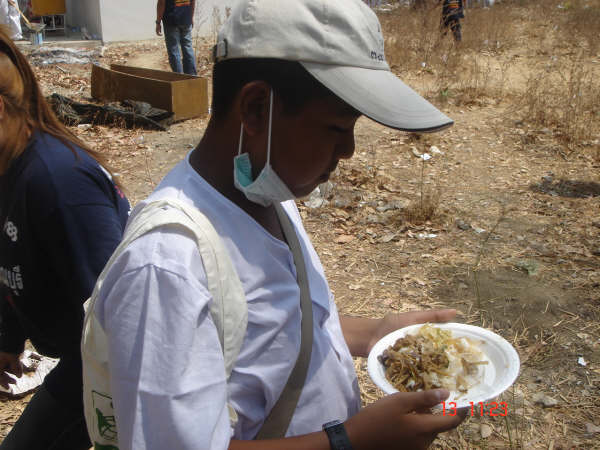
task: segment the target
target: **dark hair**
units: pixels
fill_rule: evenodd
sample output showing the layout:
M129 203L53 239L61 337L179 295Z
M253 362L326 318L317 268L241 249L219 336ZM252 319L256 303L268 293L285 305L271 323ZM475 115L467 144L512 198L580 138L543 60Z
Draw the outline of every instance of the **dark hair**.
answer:
M91 149L70 130L59 121L44 98L34 73L26 58L18 49L9 36L8 31L5 27L0 26L0 95L3 99L7 110L7 120L10 119L12 127L11 135L15 142L9 142L6 148L0 148L0 174L6 171L11 161L20 155L25 149L26 142L19 142L20 145L15 145L20 137L24 136L24 130L39 130L55 137L64 143L77 156L74 145L79 147L109 170L108 166L99 153Z
M285 114L297 114L307 102L316 98L335 96L332 92L312 76L299 62L268 58L248 58L244 59L234 59L217 62L213 67L212 116L218 120L223 119L231 107L234 99L237 94L244 85L250 82L259 80L268 83L283 102Z

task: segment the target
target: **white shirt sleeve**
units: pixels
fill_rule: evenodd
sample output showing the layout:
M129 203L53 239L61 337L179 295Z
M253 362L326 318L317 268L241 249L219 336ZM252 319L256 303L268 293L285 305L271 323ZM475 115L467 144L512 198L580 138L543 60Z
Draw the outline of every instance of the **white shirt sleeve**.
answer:
M211 297L205 286L204 268L194 239L176 232L162 232L158 230L134 241L115 263L106 280L97 305L96 313L108 336L110 377L120 450L169 449L173 450L224 449L228 447L231 434L227 405L227 389L223 357L216 329L210 317L208 306Z

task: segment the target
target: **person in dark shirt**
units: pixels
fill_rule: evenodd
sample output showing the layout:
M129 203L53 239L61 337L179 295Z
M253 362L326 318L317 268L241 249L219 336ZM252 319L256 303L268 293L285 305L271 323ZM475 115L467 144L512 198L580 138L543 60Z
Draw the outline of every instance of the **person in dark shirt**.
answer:
M452 31L455 42L459 42L462 40L460 19L464 18L463 0L439 0L442 4L442 14L440 28L444 37L447 33L448 29Z
M192 40L192 32L195 7L196 0L158 0L157 5L156 34L162 36L161 26L161 22L164 27L164 34L170 66L174 72L196 75L196 68L194 50Z
M0 29L0 341L0 385L6 387L22 374L20 356L28 338L39 353L59 359L58 365L49 373L8 435L0 445L0 450L71 450L87 450L91 446L83 414L80 344L84 312L83 303L90 296L97 277L120 241L129 211L129 203L101 162L100 156L89 148L57 120L43 97L31 68L4 30Z

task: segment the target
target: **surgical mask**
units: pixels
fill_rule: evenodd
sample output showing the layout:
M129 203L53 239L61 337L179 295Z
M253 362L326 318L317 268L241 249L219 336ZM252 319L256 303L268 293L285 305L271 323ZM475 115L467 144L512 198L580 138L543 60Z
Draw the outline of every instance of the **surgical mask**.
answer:
M238 154L234 159L234 183L235 187L244 193L248 200L266 207L272 204L296 198L270 165L271 136L272 124L273 96L273 91L271 88L270 101L267 152L267 161L264 167L256 179L252 181L252 170L250 158L248 153L241 153L243 136L243 122L241 125L239 143Z

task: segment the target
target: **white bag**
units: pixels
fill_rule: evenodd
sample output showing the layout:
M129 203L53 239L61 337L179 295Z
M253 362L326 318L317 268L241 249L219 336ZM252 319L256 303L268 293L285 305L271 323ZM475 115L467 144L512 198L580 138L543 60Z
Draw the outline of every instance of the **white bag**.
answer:
M142 207L133 211L122 240L97 280L92 296L86 302L84 306L86 310L81 347L83 363L83 388L85 417L91 440L96 449L118 450L118 438L113 406L108 366L108 354L107 337L95 314L95 302L107 273L114 261L132 241L158 227L183 229L193 233L197 240L198 247L206 272L209 292L211 293L210 314L217 328L224 356L226 373L229 377L243 341L247 326L247 304L241 283L222 241L207 218L194 206L175 199L165 199L149 203ZM234 409L228 404L232 426L237 422L237 415Z

